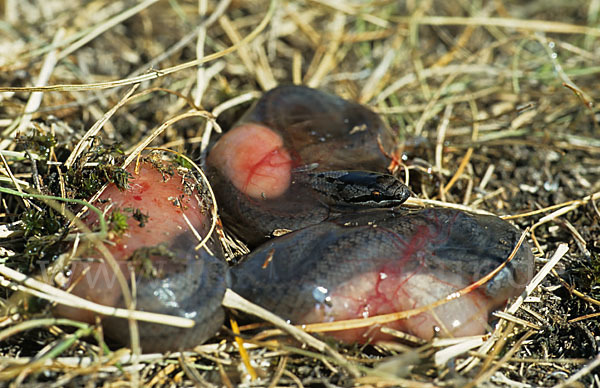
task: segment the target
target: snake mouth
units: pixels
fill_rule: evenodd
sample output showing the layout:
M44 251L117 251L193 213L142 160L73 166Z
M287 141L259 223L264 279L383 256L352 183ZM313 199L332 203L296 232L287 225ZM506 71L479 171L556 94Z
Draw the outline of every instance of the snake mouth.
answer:
M377 208L387 208L399 206L407 199L402 197L404 197L403 193L400 193L400 195L383 195L378 192L374 192L369 195L359 196L353 198L349 200L349 204L356 205L367 206Z

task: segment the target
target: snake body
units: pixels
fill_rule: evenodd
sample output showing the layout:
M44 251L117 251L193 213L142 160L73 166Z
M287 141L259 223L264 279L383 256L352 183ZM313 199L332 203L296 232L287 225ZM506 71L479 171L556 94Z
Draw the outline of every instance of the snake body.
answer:
M365 207L390 207L399 205L409 197L409 189L396 178L385 173L388 160L381 150L392 151L394 140L390 130L377 115L363 106L343 100L339 97L301 86L282 86L267 92L238 123L238 129L246 123L259 124L271 131L280 139L286 153L290 155L289 165L290 173L289 186L283 194L273 198L267 195L253 197L232 183L227 164L221 157L214 157L215 153L222 151L218 142L208 156L206 168L220 207L224 221L236 235L254 247L264 241L276 230L295 230L321 222L341 211L353 211ZM243 148L238 151L252 153L252 149L247 150Z
M232 287L237 293L288 320L298 323L313 323L317 315L319 321L360 318L385 313L407 310L433 302L467 286L491 272L509 257L520 232L501 219L491 216L475 215L451 209L429 209L411 212L405 210L389 211L374 209L359 215L346 215L311 226L267 242L250 254L246 261L232 269ZM468 320L479 320L482 327L487 323L488 314L525 286L532 276L532 256L528 247L521 246L514 258L493 279L474 291L478 311L453 318L463 324ZM434 334L431 328L413 328L414 322L399 327L409 332L430 338ZM410 277L426 279L425 289L428 295L422 295L411 288ZM462 309L460 299L433 311L442 318L450 314L448 309ZM376 273L365 291L362 286L348 287L354 282L359 282L360 274ZM354 311L343 311L339 317L340 309L348 310L347 298L352 298ZM350 296L337 291L341 284L350 290ZM376 295L372 289L388 290L384 295ZM456 335L451 329L444 335Z

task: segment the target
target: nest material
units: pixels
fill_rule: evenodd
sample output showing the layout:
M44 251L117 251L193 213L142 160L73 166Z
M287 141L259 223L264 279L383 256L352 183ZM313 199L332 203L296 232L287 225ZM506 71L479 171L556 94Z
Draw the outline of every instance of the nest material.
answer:
M598 100L600 44L600 12L596 1L467 3L455 0L411 2L381 1L338 4L319 0L303 2L86 1L2 2L5 24L0 34L0 99L2 206L1 242L4 314L0 334L0 379L26 385L92 384L302 386L467 386L486 385L507 386L600 385L598 374L600 325L598 321L600 265L600 156ZM241 327L248 356L240 355L234 334L224 329L220 337L187 353L142 355L103 347L101 327L50 318L45 305L27 297L38 292L60 300L60 295L21 275L36 275L42 266L55 265L75 237L74 228L68 228L80 207L78 201L94 195L106 181L120 181L125 152L130 163L147 146L168 148L199 160L216 129L229 127L261 92L285 83L306 84L364 103L382 115L398 135L397 165L402 176L421 202L490 212L514 220L522 229L528 228L541 274L526 300L511 302L488 337L423 343L407 337L386 346L351 347L325 343L302 335L273 337L269 327ZM224 302L235 310L254 313L271 322L276 319L232 297ZM40 193L47 197L24 198L11 190Z

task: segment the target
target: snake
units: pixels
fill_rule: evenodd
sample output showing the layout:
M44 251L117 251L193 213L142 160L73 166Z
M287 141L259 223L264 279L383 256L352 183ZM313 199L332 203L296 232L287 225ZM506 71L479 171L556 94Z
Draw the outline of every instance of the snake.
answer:
M385 171L389 161L382 151L391 152L395 143L392 132L375 113L363 106L317 90L300 86L282 86L269 91L242 117L233 130L224 135L214 146L208 156L205 168L218 201L224 223L245 242L254 247L263 242L276 230L295 230L324 221L340 211L372 206L387 207L398 206L408 198L410 191L404 184Z
M216 236L212 235L204 249L194 250L194 237L189 231L178 234L174 230L185 229L183 224L168 226L160 246L169 251L167 259L161 252L149 254L155 275L136 278L137 309L185 317L195 320L194 329L184 329L140 321L140 340L144 351L180 350L192 347L213 337L223 324L225 312L220 303L227 288L289 321L301 324L363 318L426 306L461 290L497 269L493 277L467 294L432 309L425 310L410 319L394 321L387 326L427 339L437 335L452 336L480 333L487 329L489 313L521 292L533 275L533 256L526 241L511 255L522 232L501 218L444 208L413 210L401 206L411 194L409 187L387 171L388 157L397 143L393 133L377 114L364 106L312 88L291 85L277 87L265 93L232 128L213 144L203 166L214 192L225 229L252 249L233 266L225 264L223 250ZM204 189L194 194L176 188L165 197L179 200L177 211L204 215L189 222L200 231L208 231L210 199ZM367 343L388 337L373 328L333 331L328 334L343 341ZM103 321L107 334L123 344L129 340L127 320L104 316ZM168 223L168 216L158 213L151 215L157 225ZM106 195L117 205L126 206L116 198L120 195L114 191ZM174 174L169 181L180 182L185 178ZM88 290L75 288L74 292L84 296ZM112 304L124 306L124 302L116 297ZM140 229L130 221L131 234ZM148 184L149 191L158 184Z

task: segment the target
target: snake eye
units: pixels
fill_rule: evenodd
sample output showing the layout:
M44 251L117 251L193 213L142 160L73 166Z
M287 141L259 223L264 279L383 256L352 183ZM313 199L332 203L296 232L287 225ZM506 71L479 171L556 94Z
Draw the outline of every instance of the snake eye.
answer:
M379 191L372 191L372 193L370 193L374 196L380 196L381 194L381 192Z

